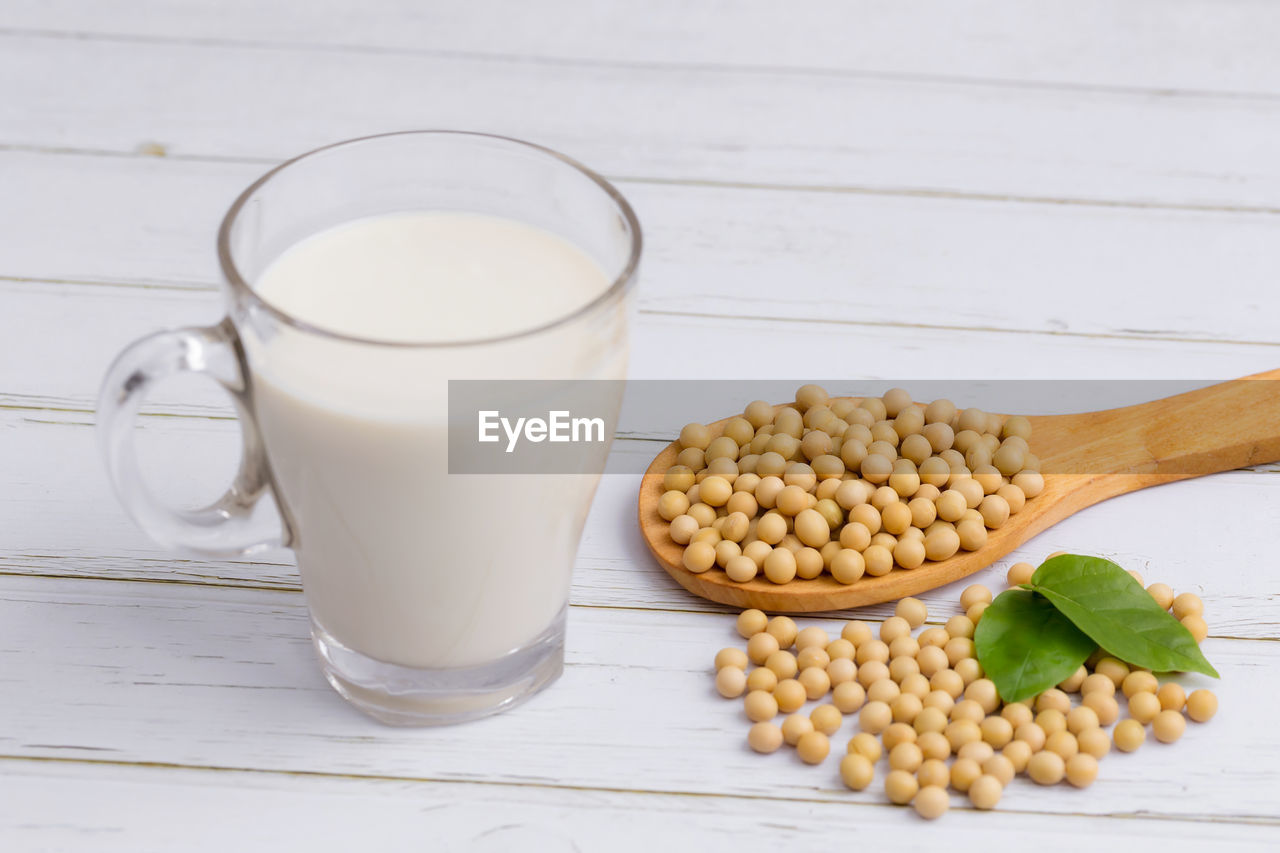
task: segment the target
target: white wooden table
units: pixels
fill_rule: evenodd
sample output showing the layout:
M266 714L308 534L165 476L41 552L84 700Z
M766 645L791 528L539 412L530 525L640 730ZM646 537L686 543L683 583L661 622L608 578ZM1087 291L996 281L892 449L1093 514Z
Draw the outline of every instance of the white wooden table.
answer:
M298 579L286 553L258 562L181 559L151 544L128 522L108 491L94 444L92 402L105 364L127 341L156 328L214 321L219 313L212 233L229 200L268 165L326 141L425 126L486 130L534 140L575 155L613 178L638 208L648 238L632 364L637 378L848 376L881 381L958 377L1227 379L1280 364L1280 5L1246 0L1015 0L642 3L190 0L5 0L0 6L0 850L464 849L509 850L795 849L905 839L913 844L1090 849L1276 848L1280 843L1280 728L1274 723L1280 658L1280 465L1229 473L1123 497L1068 520L1013 556L1035 560L1058 548L1100 553L1205 599L1222 712L1177 744L1104 759L1099 782L1084 792L1015 782L994 814L959 808L936 824L839 785L835 756L819 768L746 750L740 705L713 695L710 657L734 639L729 612L684 594L651 562L633 526L634 478L605 478L581 550L573 593L567 673L554 687L514 713L447 730L387 730L347 707L323 682L311 654ZM139 432L148 469L170 498L195 501L220 492L237 453L226 400L195 384L156 398ZM653 454L656 442L624 437L616 452ZM928 596L944 619L957 595L953 587ZM998 583L1007 560L976 578Z

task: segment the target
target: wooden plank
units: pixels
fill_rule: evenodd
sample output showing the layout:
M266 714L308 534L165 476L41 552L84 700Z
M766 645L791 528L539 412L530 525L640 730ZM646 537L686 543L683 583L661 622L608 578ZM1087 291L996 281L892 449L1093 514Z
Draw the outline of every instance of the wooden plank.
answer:
M963 586L974 581L1002 589L1004 569L1017 559L1038 562L1056 549L1101 554L1180 590L1194 590L1205 599L1211 634L1229 637L1280 638L1280 621L1274 607L1275 578L1256 567L1267 566L1265 530L1280 513L1280 472L1233 472L1116 498L1062 522L968 580L920 596L948 618ZM300 584L287 551L251 562L188 558L151 543L125 516L109 491L87 419L78 416L0 410L0 468L8 485L0 496L0 573L70 577L80 576L299 590ZM652 560L635 525L636 475L608 475L602 479L580 548L571 601L583 606L728 612L683 591ZM165 498L186 506L207 503L223 489L239 452L234 423L185 418L145 419L138 435L141 460L149 480ZM1183 517L1189 505L1233 507L1215 517L1214 536L1169 537L1167 519ZM618 441L613 459L628 453L643 462L656 452L653 441ZM858 612L878 617L891 613L891 606L877 605ZM1222 542L1233 543L1224 554Z
M440 8L408 0L378 0L354 6L344 2L256 3L249 0L133 0L127 13L91 0L10 0L0 17L0 26L80 34L136 36L201 42L223 40L265 45L290 44L345 50L384 50L526 57L578 61L815 70L869 76L897 75L976 78L1033 84L1276 93L1280 84L1273 48L1280 35L1280 14L1272 5L1251 0L1184 0L1175 4L1153 0L1125 2L1048 0L1030 7L1004 0L909 0L888 4L864 0L810 2L784 10L764 0L723 4L652 0L640 6L561 0L533 5L486 0Z
M530 139L567 152L613 177L837 188L855 192L1059 200L1137 206L1280 209L1280 181L1270 155L1280 143L1280 99L1219 96L1176 97L1146 92L993 86L931 79L866 79L816 73L655 66L596 66L448 56L354 52L335 62L329 52L281 47L269 50L225 44L129 43L0 33L0 78L22 79L20 107L0 113L0 145L127 151L161 150L178 156L282 159L322 144L381 131L430 126L488 131ZM741 130L751 120L749 144Z
M853 325L671 315L641 310L634 321L630 374L637 379L703 379L698 398L674 386L669 393L672 408L686 400L691 409L633 412L626 434L669 439L685 420L721 417L759 396L789 396L800 382L823 380L842 393L880 393L900 382L977 404L990 404L970 395L1011 380L1097 380L1092 408L1142 402L1133 395L1167 396L1183 389L1176 382L1202 382L1251 374L1273 367L1280 355L1275 345L1036 334L998 335L978 330L920 328L908 325ZM105 367L129 342L158 330L218 322L220 295L209 290L141 288L99 284L0 280L0 298L8 309L0 313L0 405L92 410ZM228 398L211 382L185 378L161 387L147 408L148 412L223 417L233 414ZM706 360L689 357L698 352L726 354ZM941 386L942 380L973 380L966 385ZM1112 381L1126 378L1150 383ZM856 372L838 365L858 365Z
M1275 827L1220 820L1199 824L1142 815L1116 820L1086 816L1004 813L989 815L963 806L958 796L952 811L936 825L917 822L903 809L850 796L849 802L766 801L723 796L699 797L600 790L559 790L520 785L437 783L18 760L0 762L0 834L18 849L92 849L97 852L178 849L195 852L272 847L324 851L400 845L408 838L429 838L434 850L504 851L517 848L537 851L685 849L694 837L701 851L753 850L768 838L821 847L857 839L860 844L900 844L905 830L914 844L966 850L1031 844L1038 850L1131 851L1135 845L1159 844L1161 850L1195 853L1206 848L1255 849L1275 834Z
M736 641L732 617L575 608L570 615L567 672L561 681L514 713L444 730L396 730L377 725L347 706L324 683L313 660L302 601L295 595L270 591L0 578L0 623L6 625L0 713L10 723L0 734L0 755L71 758L416 779L638 790L665 793L714 793L784 800L883 802L880 791L855 797L838 782L836 762L850 728L836 738L835 754L819 768L807 767L786 752L763 758L747 750L741 704L715 695L709 663L717 648ZM1191 727L1176 746L1149 745L1134 755L1106 757L1097 783L1087 791L1038 787L1022 778L1009 787L1001 807L1011 812L1119 815L1135 812L1183 818L1212 816L1280 823L1280 769L1258 757L1277 752L1280 732L1268 723L1277 697L1274 680L1257 675L1274 661L1274 642L1210 639L1204 649L1221 673L1221 709L1212 724ZM1191 686L1210 681L1198 675L1184 680Z
M843 364L862 343L882 340L867 324L916 326L920 342L937 334L931 327L1275 343L1273 271L1280 263L1271 216L1158 210L1106 210L1076 207L623 183L644 222L647 244L637 300L648 311L811 320L836 325L812 332L846 348ZM256 165L4 152L0 154L0 183L10 190L0 204L0 277L210 287L219 279L212 247L219 219L236 194L263 169ZM986 337L987 361L974 363L978 371L1025 369L1028 377L1065 369L1058 360L1038 358L1037 353L1057 351L1052 341L1014 337ZM1137 349L1119 361L1127 375L1158 375L1161 368ZM689 375L689 370L720 372L675 350L667 361L681 370L656 376ZM808 351L764 356L765 350L738 348L739 358L802 363ZM895 370L881 359L858 362L860 373L888 375ZM1191 365L1163 375L1228 378L1232 373L1201 372ZM216 312L211 303L196 316L201 323ZM936 363L954 366L965 362L935 356ZM1149 288L1158 285L1162 298L1149 299Z
M902 809L877 802L802 802L586 790L558 790L526 785L454 784L107 765L5 760L0 785L6 808L0 814L0 832L21 849L91 849L101 853L145 849L222 850L267 847L345 850L376 844L398 845L408 838L430 838L434 850L624 850L683 849L696 837L702 850L750 850L785 833L787 843L833 844L856 838L860 844L900 844L906 821L914 844L945 844L948 849L990 849L992 844L1034 844L1038 850L1127 850L1135 844L1161 844L1161 850L1246 849L1275 833L1275 827L1220 820L1195 825L1138 814L1118 821L1080 815L1039 815L1011 812L987 816L956 800L951 812L938 825L918 824Z

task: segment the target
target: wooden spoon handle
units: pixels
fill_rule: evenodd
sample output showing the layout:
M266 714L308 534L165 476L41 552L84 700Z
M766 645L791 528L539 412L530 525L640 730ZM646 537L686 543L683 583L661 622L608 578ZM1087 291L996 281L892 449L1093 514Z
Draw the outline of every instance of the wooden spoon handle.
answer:
M1075 439L1063 453L1044 461L1045 473L1127 475L1115 494L1160 483L1280 460L1280 370L1273 370L1143 404L1071 417L1069 427Z

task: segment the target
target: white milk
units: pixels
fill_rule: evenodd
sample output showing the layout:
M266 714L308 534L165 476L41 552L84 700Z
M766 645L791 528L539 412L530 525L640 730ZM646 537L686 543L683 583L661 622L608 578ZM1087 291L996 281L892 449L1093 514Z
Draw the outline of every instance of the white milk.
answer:
M598 476L449 476L446 437L446 381L451 378L622 378L625 371L625 327L622 307L501 344L439 348L379 346L335 340L281 326L245 340L253 379L254 405L278 488L296 531L295 549L312 616L339 642L374 659L410 667L449 667L481 664L528 643L551 624L565 603L579 536ZM363 219L320 233L288 249L257 278L254 288L267 303L318 329L377 341L456 342L516 333L559 320L603 293L610 284L607 274L583 251L552 233L507 219L474 214L423 212Z

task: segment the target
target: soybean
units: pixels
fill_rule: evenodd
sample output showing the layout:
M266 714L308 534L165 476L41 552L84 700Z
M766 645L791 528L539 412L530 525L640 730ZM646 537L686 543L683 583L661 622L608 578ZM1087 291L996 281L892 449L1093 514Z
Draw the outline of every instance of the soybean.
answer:
M756 752L766 754L774 752L782 745L784 740L782 730L775 724L768 722L757 722L750 729L748 733L748 744Z
M761 571L775 585L815 579L828 572L837 583L849 586L865 576L882 577L897 568L908 570L986 545L988 529L998 529L1044 487L1028 444L1029 424L969 408L958 414L950 401L915 404L902 389L892 389L881 398L832 398L817 385L797 389L795 403L775 408L760 400L747 405L741 416L728 419L718 436L710 426L692 422L680 430L677 461L664 474L657 509L674 543L684 547L681 563L691 572L703 574L718 564L735 584L753 582ZM964 606L976 622L982 610L966 599ZM922 624L918 608L910 607L912 629Z

